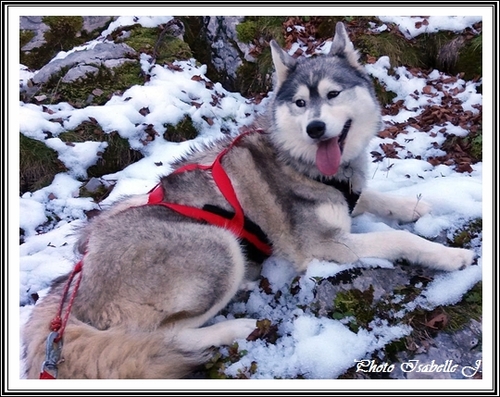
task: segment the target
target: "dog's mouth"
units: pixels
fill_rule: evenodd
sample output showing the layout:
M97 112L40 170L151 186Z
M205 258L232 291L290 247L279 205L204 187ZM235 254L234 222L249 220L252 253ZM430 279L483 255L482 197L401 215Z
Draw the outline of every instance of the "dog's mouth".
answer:
M350 129L352 123L352 119L348 119L344 125L340 135L339 138L339 144L341 151L342 153L344 148L346 138Z
M322 141L318 145L318 149L316 155L316 165L319 171L326 176L332 176L336 174L341 162L341 158L345 143L346 138L350 129L352 122L349 118L344 125L340 135L339 136Z

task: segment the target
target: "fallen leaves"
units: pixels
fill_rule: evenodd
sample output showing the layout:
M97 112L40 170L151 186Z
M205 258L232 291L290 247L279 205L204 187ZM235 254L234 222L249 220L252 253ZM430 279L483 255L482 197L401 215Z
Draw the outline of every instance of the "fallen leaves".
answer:
M474 140L481 134L482 114L482 105L476 105L477 112L463 109L462 101L456 96L465 90L456 84L460 76L448 76L442 75L437 79L430 79L424 71L413 68L408 71L415 76L428 79L428 83L422 88L421 92L416 91L409 95L418 100L422 96L436 97L440 95L440 104L429 103L420 114L400 123L387 123L384 129L377 135L382 139L394 140L401 134L407 134L409 127L435 138L439 133L444 135L446 139L442 146L433 141L434 148L444 151L445 155L425 158L433 167L442 164L453 167L456 172L473 172L472 164L481 161L481 157L477 152L477 148L473 144ZM402 158L401 150L406 148L397 142L385 142L379 146L382 151L371 151L374 163L386 158ZM383 115L395 116L402 110L409 110L404 108L405 100L400 100L385 107L382 111ZM458 137L449 131L451 126L460 128L468 132L467 137ZM404 158L421 158L407 151Z

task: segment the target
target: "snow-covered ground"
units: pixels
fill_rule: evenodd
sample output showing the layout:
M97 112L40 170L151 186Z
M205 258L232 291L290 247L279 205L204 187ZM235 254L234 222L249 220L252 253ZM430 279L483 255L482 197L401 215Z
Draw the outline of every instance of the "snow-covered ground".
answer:
M120 171L102 178L103 182L116 184L111 193L100 205L105 208L122 195L146 192L156 184L159 176L169 172L171 162L187 151L189 147L221 136L221 127L236 135L239 127L250 123L255 113L264 110L267 101L254 105L237 93L227 92L217 81L211 89L193 75L205 78L206 66L197 66L195 61L176 62L182 71L151 65L144 53L141 57L142 69L152 77L145 85L132 87L121 96L115 96L104 105L76 109L66 103L47 105L48 112L38 105L19 103L20 130L24 135L42 141L57 152L69 171L58 174L50 185L40 190L23 194L19 199L19 221L26 240L19 247L19 274L20 324L25 321L33 307L31 294L43 295L53 279L70 271L78 259L72 248L75 238L71 233L74 226L86 222L85 212L98 207L91 199L79 197L78 192L88 167L96 163L99 153L106 149L106 143L87 142L68 146L57 135L93 117L106 132L117 131L124 138L128 139L132 148L140 150L144 158ZM240 341L240 348L248 351L247 355L227 369L227 375L237 375L239 369L255 361L259 363L253 378L291 378L304 374L311 379L334 378L387 343L408 334L412 330L406 325L390 326L383 322L374 323L369 331L361 330L356 334L338 320L314 317L299 308L311 301L314 284L313 277L329 277L346 268L335 264L314 261L300 280L300 292L294 296L283 295L279 305L269 302L271 298L255 286L247 303L234 303L229 311L257 318L267 318L279 325L279 339L273 346L262 341ZM402 143L407 151L423 159L388 159L371 165L369 187L401 195L420 196L433 205L433 210L415 223L414 232L431 239L443 232L451 233L471 219L483 217L483 163L472 164L472 173L459 173L445 165L433 166L424 159L437 155L433 142L443 143L442 124L428 133L419 132L409 127ZM401 122L420 113L428 104L440 104L442 93L422 90L434 80L446 78L437 70L425 78L413 75L401 67L390 73L390 59L382 57L375 63L367 66L368 72L397 94L395 101L403 99L405 109L393 116L384 116L386 122ZM482 243L479 239L473 243L479 264L464 270L445 274L431 282L415 304L428 308L457 302L478 281L482 279L483 261ZM200 136L191 142L173 143L158 138L144 146L141 141L144 124L152 124L161 137L166 124L175 124L187 114L201 130ZM264 265L263 274L270 282L272 290L287 290L296 275L289 264L273 256ZM477 90L477 84L458 79L443 88L456 93L464 108L476 112L475 104L482 105L482 97ZM430 17L425 27L429 32L445 29L459 31L481 19L476 17ZM362 215L354 220L354 231L364 232L391 228L370 215ZM405 35L416 35L420 33L409 17L386 17L382 21L398 23ZM138 21L145 26L153 26L163 22L165 17L143 18ZM367 151L380 151L380 142L395 142L390 139L374 138ZM20 67L20 80L25 82L36 73ZM388 261L376 261L351 266L393 266ZM218 106L209 105L214 94L222 98ZM119 18L110 28L128 23L127 18ZM40 226L55 217L61 221L46 227ZM457 135L467 135L466 131L448 126ZM149 106L150 113L144 116L138 110ZM18 259L13 257L9 265L12 272ZM43 131L51 131L53 138L47 139ZM214 120L212 125L207 124L204 117ZM192 101L203 104L198 107L191 106ZM214 321L224 320L223 316L217 316ZM64 120L62 124L49 119Z

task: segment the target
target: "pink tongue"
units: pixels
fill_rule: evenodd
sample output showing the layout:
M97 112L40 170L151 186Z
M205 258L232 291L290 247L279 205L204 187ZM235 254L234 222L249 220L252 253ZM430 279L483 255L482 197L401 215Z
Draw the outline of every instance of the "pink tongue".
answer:
M317 167L321 173L327 176L331 176L335 174L338 170L340 164L341 156L341 152L340 147L338 141L338 136L325 141L320 142L318 148L316 156L316 163Z

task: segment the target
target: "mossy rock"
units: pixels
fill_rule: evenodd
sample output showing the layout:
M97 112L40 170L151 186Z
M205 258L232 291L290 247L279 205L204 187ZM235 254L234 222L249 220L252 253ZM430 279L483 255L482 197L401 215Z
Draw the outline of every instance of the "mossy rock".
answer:
M358 289L352 289L345 291L338 292L334 300L334 310L331 316L334 319L339 320L348 317L352 318L349 322L349 327L352 331L357 333L361 327L363 328L367 328L368 324L373 320L376 312L374 307L371 305L373 304L374 290L372 284L366 291L361 291Z
M130 148L128 141L119 136L118 132L104 133L101 127L96 122L90 121L86 121L79 125L76 129L59 134L59 138L64 142L84 142L88 141L105 142L109 143L106 149L102 154L95 165L91 166L87 169L88 177L98 177L117 172L123 169L127 166L138 161L144 156L139 152Z
M20 46L21 48L25 46L28 43L35 37L35 33L33 31L29 30L20 30Z
M59 51L67 51L90 40L92 36L85 34L81 34L83 23L83 17L79 16L46 16L41 20L50 28L43 34L46 42L42 47L36 48L28 52L21 51L20 56L20 62L30 68L35 70L39 69L49 62ZM26 32L21 35L21 42L24 42L30 35Z
M157 28L146 28L139 25L135 25L131 27L126 28L129 29L129 36L124 39L118 39L117 42L123 42L133 48L138 52L145 53L154 57L157 64L163 64L167 62L172 62L176 60L187 60L193 57L192 51L187 43L180 39L169 34L168 30Z
M49 185L52 181L55 175L61 172L66 172L67 170L63 163L59 160L57 152L49 148L42 142L25 136L24 134L20 133L20 193L33 192Z
M80 108L90 105L103 105L114 95L120 95L127 89L135 85L143 85L145 80L139 62L135 61L128 61L117 67L111 69L102 65L96 65L97 73L87 73L86 77L69 83L65 83L61 82L62 77L67 73L68 68L64 68L60 73L51 77L49 81L43 85L37 94L37 98L45 94L47 98L40 103L51 103L65 101L75 107Z

